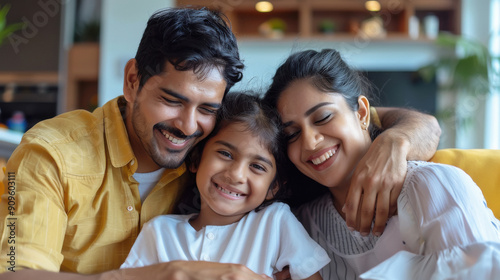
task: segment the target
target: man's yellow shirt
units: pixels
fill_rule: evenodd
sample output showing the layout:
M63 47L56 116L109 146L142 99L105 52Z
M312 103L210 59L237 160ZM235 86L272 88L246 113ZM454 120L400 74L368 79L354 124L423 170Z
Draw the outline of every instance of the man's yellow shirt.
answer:
M0 272L25 268L84 273L96 273L119 268L127 256L143 224L155 216L171 213L188 176L184 165L176 169L167 170L142 204L140 198L137 181L132 177L137 168L137 161L131 148L119 104L125 103L121 96L113 100L91 113L83 110L73 111L39 123L27 132L7 163L5 178L3 182L5 190L0 203L0 241L1 247ZM14 208L9 210L9 198Z

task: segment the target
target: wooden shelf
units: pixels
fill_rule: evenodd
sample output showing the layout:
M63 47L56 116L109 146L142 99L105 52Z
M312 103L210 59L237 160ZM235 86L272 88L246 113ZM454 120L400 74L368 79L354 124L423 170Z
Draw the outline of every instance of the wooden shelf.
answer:
M17 84L52 84L57 85L59 81L58 82L59 77L57 72L0 72L0 84L8 84L12 83Z
M332 34L314 34L310 36L306 37L302 36L294 36L292 35L273 40L259 35L249 35L238 38L238 41L243 42L260 42L258 41L267 42L276 42L289 41L291 42L308 41L314 40L315 41L344 42L350 42L359 40L364 41L369 40L375 42L426 42L431 43L434 41L422 35L417 39L412 39L405 34L397 33L388 33L385 37L381 38L371 38L367 39L354 34L348 33L334 33Z
M68 68L67 87L65 111L68 111L76 109L85 109L90 110L94 109L97 104L97 84L99 72L99 43L77 43L70 48L68 58Z
M253 0L242 0L238 1L226 0L213 1L193 0L177 0L177 6L191 5L198 6L206 6L223 11L228 17L233 27L233 31L239 39L247 37L254 38L258 36L265 38L258 29L263 23L272 19L278 18L284 21L286 25L286 29L282 38L295 37L310 39L324 34L319 29L320 23L324 20L332 20L336 26L334 33L342 34L342 38L347 34L356 35L364 20L377 16L382 19L384 28L387 33L408 37L408 23L411 16L416 15L422 23L425 16L432 14L439 18L440 30L451 32L455 34L460 34L460 0L402 0L398 1L388 0L379 0L381 7L380 12L371 12L365 9L365 0L277 0L271 1L274 6L274 11L267 13L260 13L255 10L254 6L257 1ZM335 38L326 33L327 37Z

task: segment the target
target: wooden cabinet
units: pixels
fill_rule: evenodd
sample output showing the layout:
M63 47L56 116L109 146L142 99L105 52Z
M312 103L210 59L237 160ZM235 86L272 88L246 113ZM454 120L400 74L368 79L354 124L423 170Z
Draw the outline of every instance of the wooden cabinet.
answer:
M91 111L97 107L98 86L99 64L99 43L75 43L70 49L68 55L67 91L65 106L65 111L69 111L77 109L85 109Z
M364 0L270 0L274 7L273 12L261 13L256 11L255 4L259 1L251 0L218 0L214 1L192 0L177 0L177 6L193 5L198 6L208 6L212 8L222 10L228 17L235 33L239 39L245 38L266 37L261 30L263 23L278 19L285 24L284 36L279 38L297 38L311 39L324 38L333 39L338 38L347 39L359 35L359 30L363 28L363 22L378 17L385 32L385 38L397 37L402 38L408 38L410 17L415 15L422 25L425 17L432 14L438 17L440 30L460 34L460 0L379 0L381 8L379 12L371 12L366 9ZM425 38L423 26L421 29L421 37ZM334 31L330 32L326 27L333 26Z

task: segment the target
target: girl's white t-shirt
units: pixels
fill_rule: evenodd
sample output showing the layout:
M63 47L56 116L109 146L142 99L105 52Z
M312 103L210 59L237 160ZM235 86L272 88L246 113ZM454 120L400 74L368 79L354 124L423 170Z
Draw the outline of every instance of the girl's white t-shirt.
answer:
M292 279L303 279L312 275L331 261L324 250L312 240L303 227L290 210L289 206L283 203L276 202L257 212L252 211L246 215L238 222L223 226L207 226L197 231L189 224L189 220L196 214L186 215L164 215L156 217L145 224L122 268L143 266L177 260L205 261L243 264L256 273L271 276L275 273L282 270L285 266L289 266Z

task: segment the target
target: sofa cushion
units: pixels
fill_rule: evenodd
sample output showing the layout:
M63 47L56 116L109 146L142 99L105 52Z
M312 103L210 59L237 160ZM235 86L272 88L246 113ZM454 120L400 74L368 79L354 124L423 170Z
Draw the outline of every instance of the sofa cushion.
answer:
M452 165L460 168L468 174L481 189L489 207L492 210L496 217L500 219L500 150L480 149L442 149L437 151L430 161L440 163Z

